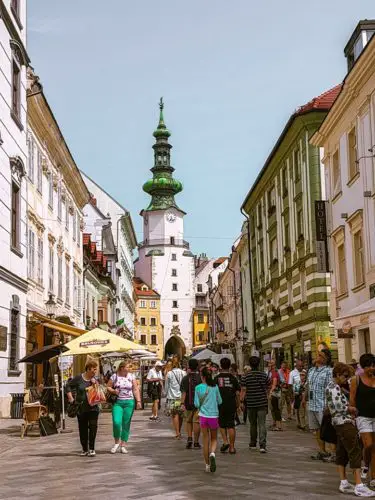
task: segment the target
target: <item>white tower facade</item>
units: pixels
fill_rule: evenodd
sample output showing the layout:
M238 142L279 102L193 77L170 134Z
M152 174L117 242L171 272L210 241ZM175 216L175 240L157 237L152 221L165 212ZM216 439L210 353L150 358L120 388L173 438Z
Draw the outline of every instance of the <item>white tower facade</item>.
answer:
M194 297L194 280L195 276L194 257L190 250L189 243L184 240L184 232L183 219L186 214L177 206L174 197L182 188L182 184L173 178L174 169L170 164L170 151L172 147L168 141L170 134L164 123L163 112L163 103L161 99L159 125L154 135L156 142L153 147L154 151L154 157L153 178L146 182L142 188L153 197L148 207L142 211L144 241L139 244L139 256L135 263L135 274L161 295L161 322L164 329L164 351L166 355L177 354L181 356L191 352L192 340Z

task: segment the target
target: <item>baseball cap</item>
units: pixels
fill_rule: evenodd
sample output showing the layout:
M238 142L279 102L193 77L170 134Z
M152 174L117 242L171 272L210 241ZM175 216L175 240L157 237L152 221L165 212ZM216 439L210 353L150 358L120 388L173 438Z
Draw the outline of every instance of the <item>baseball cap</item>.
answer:
M157 366L162 367L163 365L163 363L161 361L157 361L155 364L156 368Z

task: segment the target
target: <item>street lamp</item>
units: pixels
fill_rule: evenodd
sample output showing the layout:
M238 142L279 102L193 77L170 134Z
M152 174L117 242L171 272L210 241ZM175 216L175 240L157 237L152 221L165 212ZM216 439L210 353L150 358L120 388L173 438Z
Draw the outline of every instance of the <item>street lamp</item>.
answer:
M52 294L49 294L49 298L48 301L45 302L47 313L47 317L48 315L49 319L53 319L55 317L56 309L56 303L54 299Z

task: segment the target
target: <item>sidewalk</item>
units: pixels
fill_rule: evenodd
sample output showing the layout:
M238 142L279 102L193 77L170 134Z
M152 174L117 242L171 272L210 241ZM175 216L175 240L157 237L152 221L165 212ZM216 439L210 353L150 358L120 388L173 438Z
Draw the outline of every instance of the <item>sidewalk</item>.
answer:
M326 500L342 496L338 491L338 480L334 465L311 461L310 456L314 449L312 435L295 430L295 422L288 423L286 433L268 433L269 453L265 455L248 449L249 427L242 425L238 427L237 454L232 456L217 453L217 471L214 475L205 473L202 452L198 450L185 450L185 439L175 442L169 421L165 416L160 423L149 422L149 411L138 411L134 415L127 455L110 455L109 450L112 445L112 427L110 414L100 415L97 445L97 457L91 458L77 456L80 450L76 421L68 418L68 426L74 432L46 437L31 436L20 440L20 424L0 421L1 444L0 463L2 478L0 485L0 498L11 500L37 499L72 500L120 499L137 500L145 499L158 500L201 500L211 497L234 500L251 497L256 500L303 499Z

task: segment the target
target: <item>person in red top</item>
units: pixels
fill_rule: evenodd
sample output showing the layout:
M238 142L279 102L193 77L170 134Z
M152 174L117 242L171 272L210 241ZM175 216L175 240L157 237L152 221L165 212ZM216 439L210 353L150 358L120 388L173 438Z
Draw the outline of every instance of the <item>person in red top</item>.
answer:
M281 368L278 370L280 381L281 391L281 395L280 410L282 416L283 409L285 405L287 409L288 420L292 420L292 404L291 406L292 399L292 395L290 386L288 385L290 370L287 363L284 360L281 364Z

